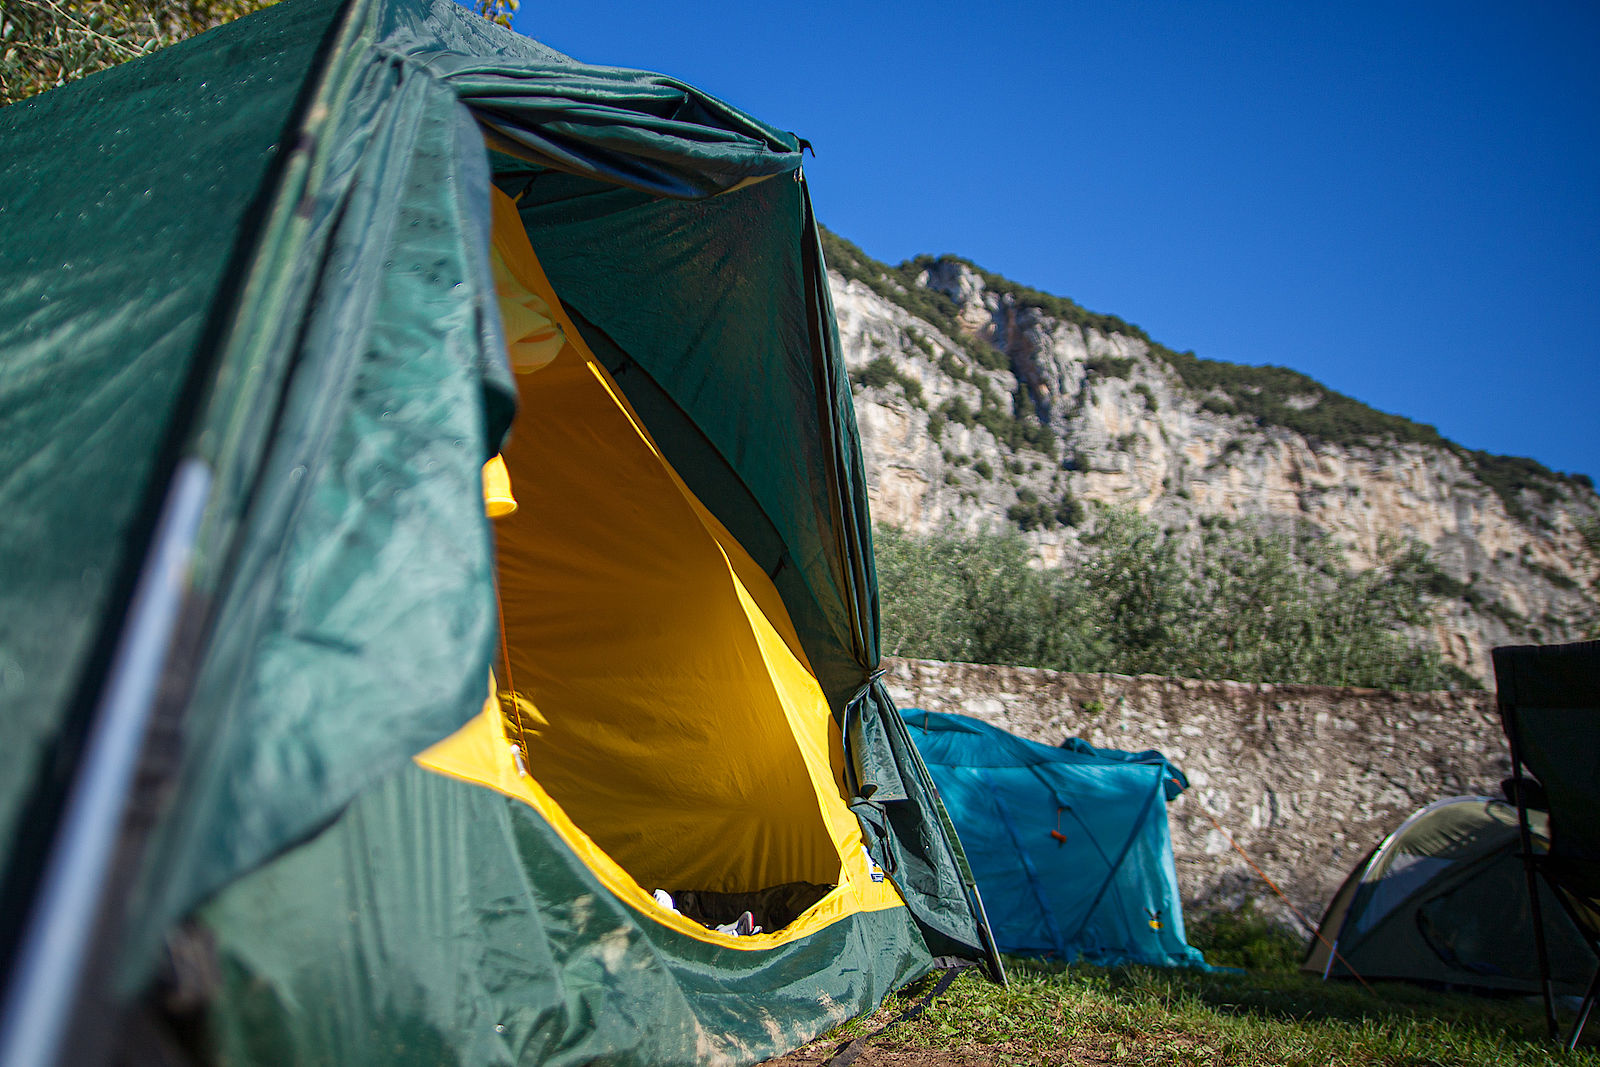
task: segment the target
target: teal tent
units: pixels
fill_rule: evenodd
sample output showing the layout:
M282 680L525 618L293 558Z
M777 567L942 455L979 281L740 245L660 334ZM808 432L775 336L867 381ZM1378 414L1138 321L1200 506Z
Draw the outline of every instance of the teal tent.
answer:
M909 709L903 715L955 825L988 908L997 945L1004 952L1109 966L1128 962L1165 966L1205 967L1201 953L1187 944L1165 805L1189 784L1182 774L1159 753L1100 749L1074 738L1057 747L1031 742L973 718Z
M12 772L0 778L0 946L8 968L0 1063L78 1062L110 1041L179 1040L230 1063L746 1063L779 1053L862 1011L945 956L990 956L971 875L878 670L877 602L861 455L797 139L669 78L580 64L441 0L288 0L200 37L0 111L0 725ZM765 929L750 937L716 930L747 909Z

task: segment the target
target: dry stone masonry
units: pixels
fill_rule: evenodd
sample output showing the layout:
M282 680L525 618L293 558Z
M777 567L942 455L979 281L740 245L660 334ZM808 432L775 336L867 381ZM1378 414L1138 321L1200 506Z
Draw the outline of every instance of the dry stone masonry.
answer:
M1158 749L1187 775L1192 787L1169 807L1178 879L1188 908L1237 908L1250 899L1286 925L1299 925L1229 843L1229 835L1313 924L1352 866L1415 809L1449 795L1498 793L1498 782L1509 774L1509 757L1490 692L1410 693L1303 685L1247 684L910 660L889 660L886 684L900 707L969 715L1040 743L1055 744L1072 735L1095 745L1133 750Z

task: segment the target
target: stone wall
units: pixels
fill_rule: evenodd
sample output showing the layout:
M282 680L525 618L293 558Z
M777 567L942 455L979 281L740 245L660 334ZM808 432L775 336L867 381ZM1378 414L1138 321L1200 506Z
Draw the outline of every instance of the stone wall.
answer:
M1035 741L1053 744L1074 735L1100 747L1160 750L1188 776L1192 787L1168 808L1180 887L1190 908L1240 907L1247 898L1287 924L1299 925L1228 841L1230 836L1313 924L1353 865L1414 810L1436 799L1459 794L1498 794L1498 782L1509 774L1509 757L1491 692L1411 693L1304 685L1247 684L909 660L888 660L886 683L900 707L970 715Z

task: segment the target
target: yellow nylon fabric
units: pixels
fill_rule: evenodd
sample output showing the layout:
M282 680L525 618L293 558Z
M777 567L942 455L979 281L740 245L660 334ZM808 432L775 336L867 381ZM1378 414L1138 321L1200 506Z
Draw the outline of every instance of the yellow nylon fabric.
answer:
M455 734L415 757L418 764L434 772L496 790L537 810L612 894L653 921L704 942L747 950L768 949L803 938L852 914L903 906L902 900L890 881L873 882L870 863L861 847L859 827L851 816L846 824L829 817L845 860L841 884L791 924L781 930L746 936L725 935L662 907L640 883L577 825L535 778L518 773L499 699L491 684L491 694L481 713Z
M872 881L857 821L842 799L842 751L834 722L772 583L678 479L572 325L539 268L511 201L495 192L495 249L505 272L533 297L502 291L502 305L546 308L561 348L537 375L518 377L522 406L502 457L520 506L497 521L501 591L518 722L507 730L497 697L473 723L417 758L424 767L496 789L536 807L615 894L653 918L704 940L757 949L794 938L857 911L902 905L890 883ZM655 905L648 888L746 892L794 881L840 885L786 930L745 939L721 935ZM519 774L509 741L524 745L529 777Z
M518 506L511 487L509 475L503 459L500 455L496 455L484 464L482 471L484 497L486 512L490 518L502 518L515 512Z
M491 249L491 264L510 363L518 374L529 373L546 365L554 359L564 344L565 336L551 315L551 305L545 298L519 283L516 273L506 261L501 245L509 243L497 241Z

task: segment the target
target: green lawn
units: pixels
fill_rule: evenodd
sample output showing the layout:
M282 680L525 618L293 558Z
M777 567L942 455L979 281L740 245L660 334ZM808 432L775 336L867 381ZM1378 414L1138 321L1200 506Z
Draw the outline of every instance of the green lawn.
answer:
M1588 1048L1569 1054L1543 1039L1542 1006L1526 1000L1434 992L1400 983L1377 983L1371 992L1352 982L1326 982L1292 971L1287 957L1264 942L1210 945L1207 958L1238 962L1253 952L1265 965L1246 974L1211 974L1140 967L1105 969L1010 960L1012 986L1002 990L968 971L922 1014L875 1038L857 1065L1031 1064L1226 1065L1384 1065L1390 1067L1489 1067L1558 1064L1600 1065L1600 1054ZM928 990L933 979L924 979L905 990L871 1017L857 1020L786 1061L795 1064L820 1064L847 1039L876 1030ZM1228 942L1230 930L1212 931L1213 941Z

